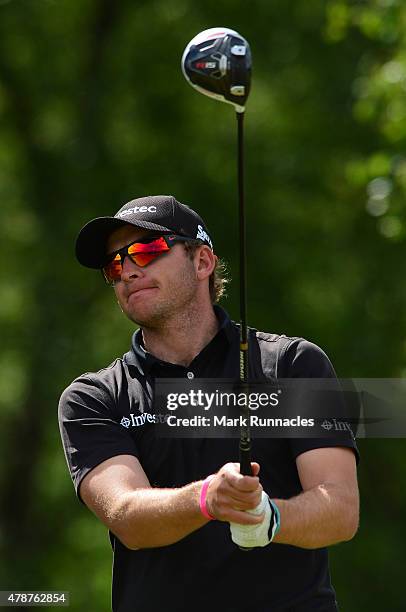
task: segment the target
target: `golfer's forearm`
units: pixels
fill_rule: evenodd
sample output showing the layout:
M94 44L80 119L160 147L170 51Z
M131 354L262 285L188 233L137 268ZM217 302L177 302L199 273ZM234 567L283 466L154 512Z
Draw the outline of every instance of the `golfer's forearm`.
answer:
M204 525L207 521L200 511L199 500L202 483L196 482L177 489L163 489L153 488L139 489L127 494L120 499L111 518L110 528L128 548L144 548L164 546L174 543Z
M359 511L358 495L351 492L344 486L333 484L324 484L309 490L289 500L275 500L281 515L281 526L280 530L274 539L275 542L293 545L304 548L318 548L349 540L353 537L358 527Z

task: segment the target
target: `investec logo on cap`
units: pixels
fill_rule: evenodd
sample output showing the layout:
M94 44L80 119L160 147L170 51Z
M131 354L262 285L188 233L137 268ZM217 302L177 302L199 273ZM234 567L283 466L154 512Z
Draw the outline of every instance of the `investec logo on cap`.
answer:
M213 249L213 245L210 237L200 224L199 226L198 224L198 231L196 237L198 239L200 239L209 243L212 249Z
M156 206L150 205L152 206L148 206L145 205L141 206L134 206L116 214L115 217L125 217L132 214L139 213L143 213L147 212L152 213L156 213L157 211Z

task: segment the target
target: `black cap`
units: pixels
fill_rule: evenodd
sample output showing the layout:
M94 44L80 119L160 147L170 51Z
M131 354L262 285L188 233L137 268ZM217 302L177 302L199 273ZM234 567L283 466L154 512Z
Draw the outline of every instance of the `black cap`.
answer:
M200 216L188 206L177 201L173 196L165 195L140 197L124 204L114 216L98 217L88 222L80 231L76 241L76 257L81 264L90 268L100 268L105 261L107 241L111 233L119 227L129 224L142 228L162 232L172 232L178 235L199 239L213 250L213 244L206 227Z

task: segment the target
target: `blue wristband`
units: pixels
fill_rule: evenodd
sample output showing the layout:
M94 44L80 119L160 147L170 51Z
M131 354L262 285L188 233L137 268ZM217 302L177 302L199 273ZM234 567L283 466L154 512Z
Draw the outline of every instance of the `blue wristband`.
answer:
M274 531L273 529L272 541L277 534L280 528L280 513L278 508L275 502L269 498L269 501L274 511L275 515L276 527Z

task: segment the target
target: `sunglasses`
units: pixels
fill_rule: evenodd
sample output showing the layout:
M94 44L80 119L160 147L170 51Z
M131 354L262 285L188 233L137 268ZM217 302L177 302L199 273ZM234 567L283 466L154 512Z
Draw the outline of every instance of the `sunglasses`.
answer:
M122 269L125 257L128 256L133 263L140 267L144 267L162 255L168 252L176 243L191 241L196 239L174 235L160 235L162 236L149 237L143 240L138 240L110 254L109 259L101 268L103 276L107 284L112 285L121 280Z

